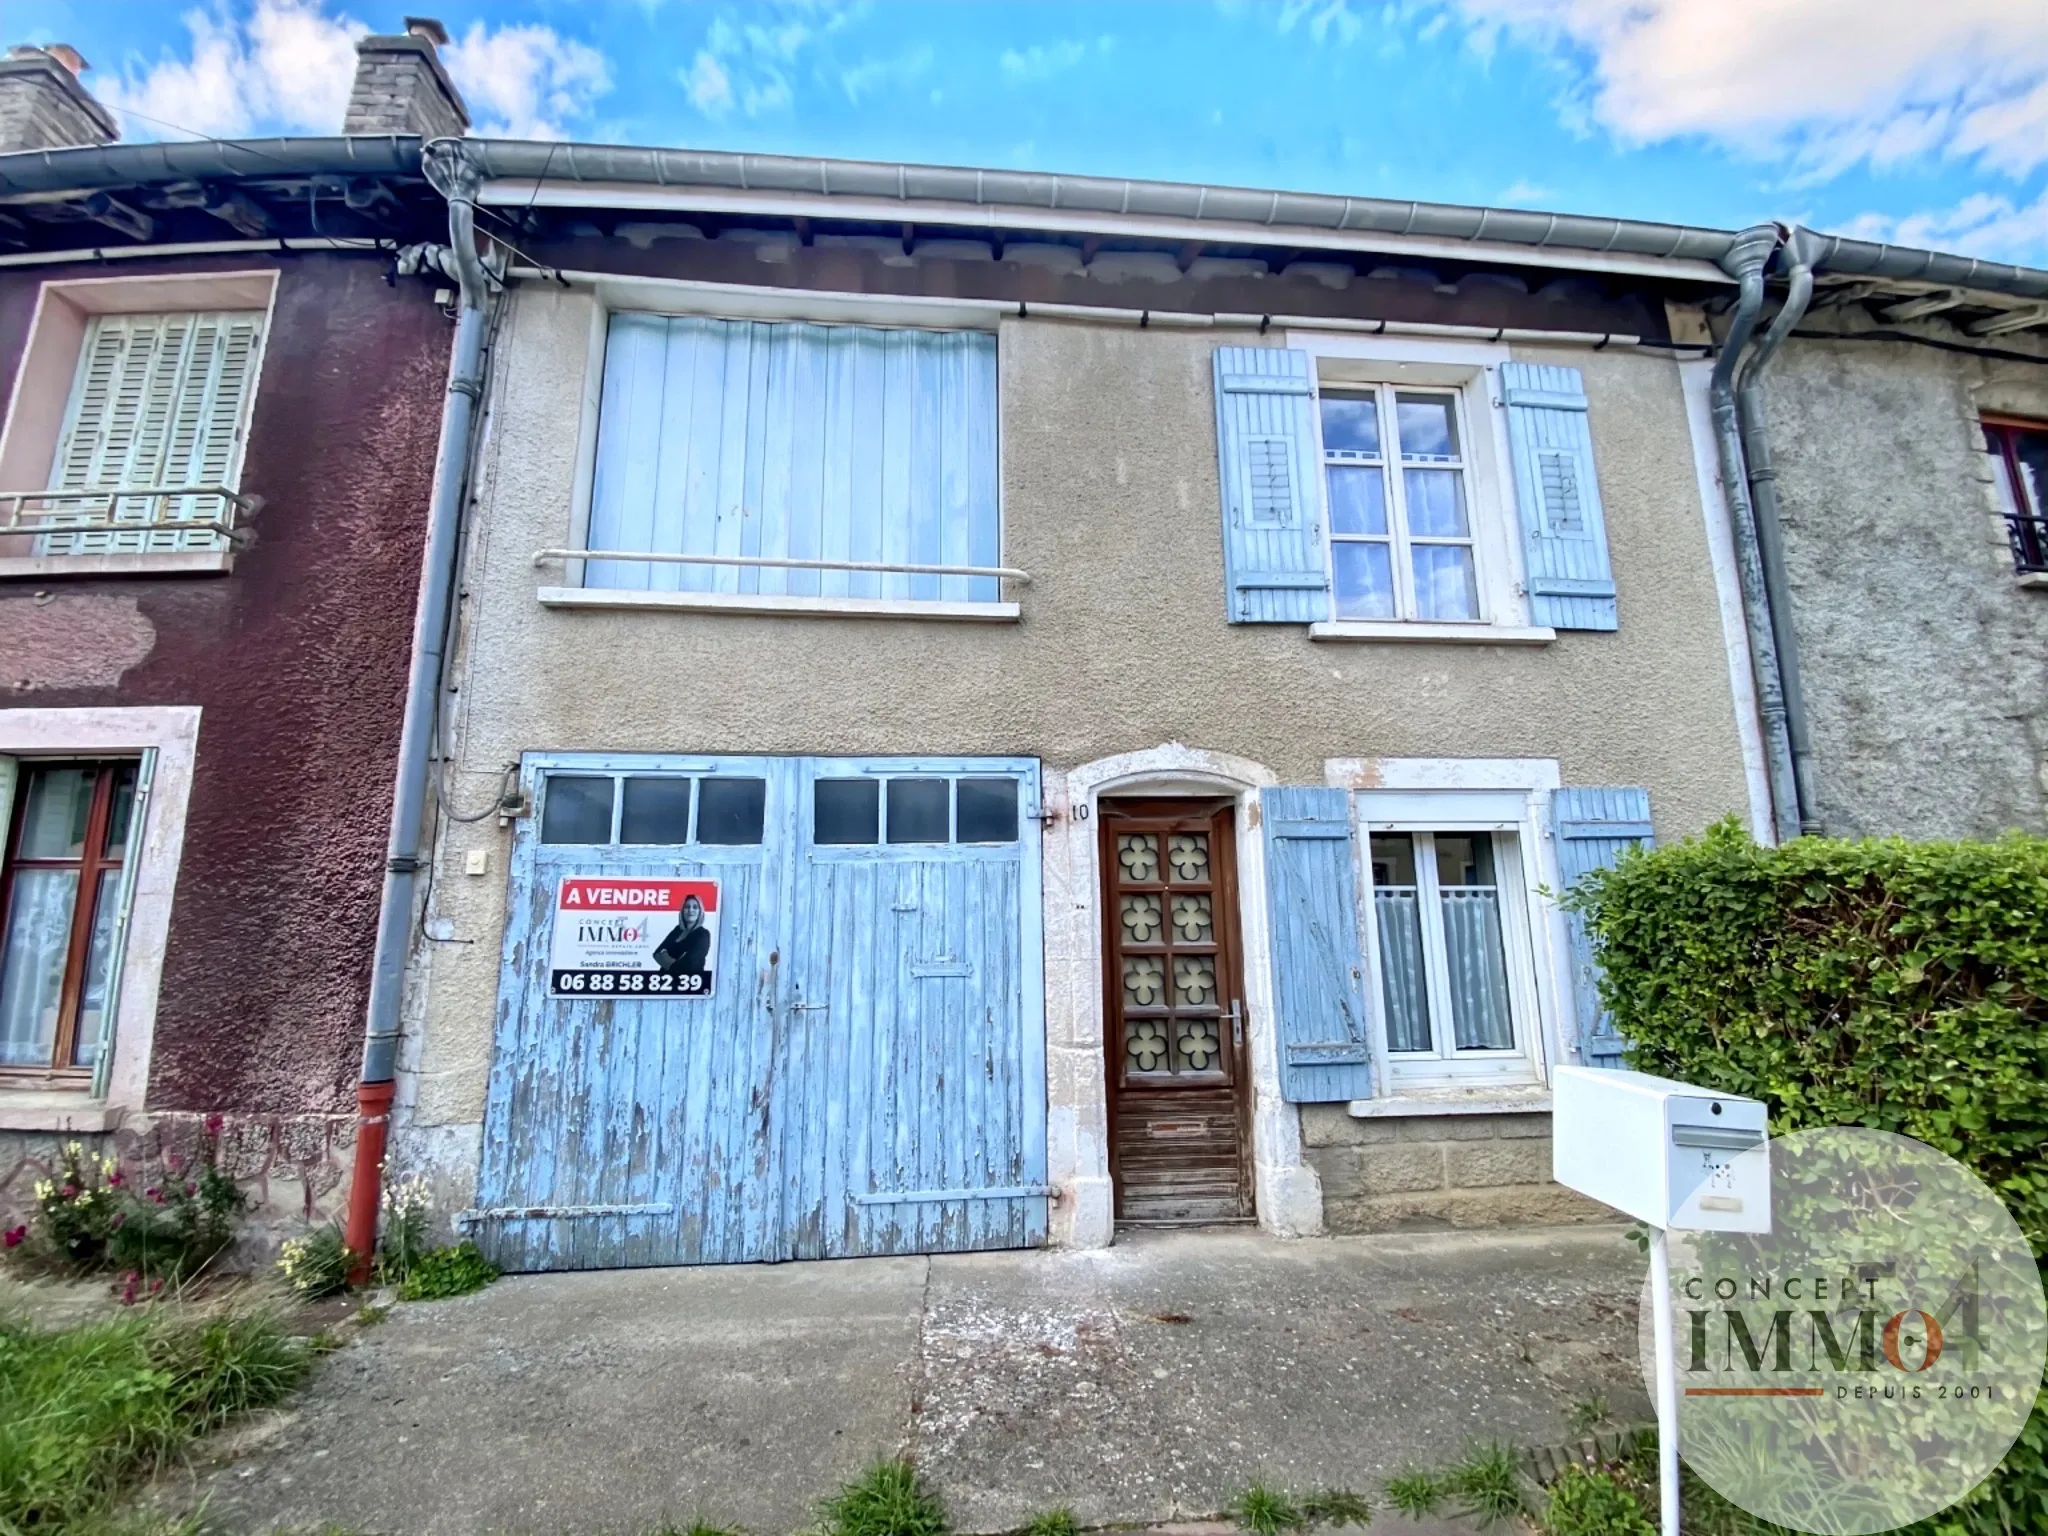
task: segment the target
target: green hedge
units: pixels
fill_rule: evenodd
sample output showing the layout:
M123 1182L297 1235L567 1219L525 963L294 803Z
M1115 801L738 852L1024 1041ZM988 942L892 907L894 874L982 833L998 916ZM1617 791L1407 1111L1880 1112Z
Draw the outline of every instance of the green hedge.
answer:
M1997 1191L2048 1264L2048 839L2014 835L1996 842L1920 843L1800 838L1781 848L1760 848L1731 820L1674 847L1628 853L1616 867L1589 875L1565 899L1584 915L1602 959L1601 989L1636 1068L1764 1099L1774 1131L1861 1124L1911 1136L1960 1159ZM1961 1505L1914 1528L1916 1536L1990 1536L2048 1530L2048 1406L2038 1405L2025 1433L1996 1475Z
M1583 880L1567 900L1583 912L1603 962L1602 992L1637 1068L1764 1099L1774 1131L1853 1123L1909 1135L1962 1160L2001 1195L2043 1258L2048 1258L2048 859L2048 839L2013 836L1996 842L1921 843L1800 838L1778 849L1757 846L1732 820L1675 846L1633 854Z

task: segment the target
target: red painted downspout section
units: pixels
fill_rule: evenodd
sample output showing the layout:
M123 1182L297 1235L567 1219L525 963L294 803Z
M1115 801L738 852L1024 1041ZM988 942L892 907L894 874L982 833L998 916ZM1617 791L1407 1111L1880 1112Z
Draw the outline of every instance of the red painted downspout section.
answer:
M358 1092L359 1116L344 1241L353 1259L349 1277L352 1284L366 1283L370 1275L376 1240L382 1180L395 1082L360 1082Z

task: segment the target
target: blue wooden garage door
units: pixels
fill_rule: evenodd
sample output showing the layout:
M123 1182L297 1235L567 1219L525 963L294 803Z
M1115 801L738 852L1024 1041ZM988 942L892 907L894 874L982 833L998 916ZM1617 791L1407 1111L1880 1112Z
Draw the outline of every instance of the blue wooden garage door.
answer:
M968 1250L1041 1244L1046 1233L1045 1106L1036 761L1025 759L845 759L544 755L523 765L535 812L517 830L474 1236L503 1268L533 1270ZM550 940L570 882L717 882L715 962L708 996L563 995Z

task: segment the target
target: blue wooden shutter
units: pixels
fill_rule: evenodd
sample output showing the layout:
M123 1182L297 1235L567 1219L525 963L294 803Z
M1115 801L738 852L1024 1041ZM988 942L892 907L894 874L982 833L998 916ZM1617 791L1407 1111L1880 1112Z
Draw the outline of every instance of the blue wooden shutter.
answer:
M1502 388L1508 421L1533 623L1564 629L1614 630L1618 627L1617 606L1588 422L1588 403L1579 369L1509 362L1502 367Z
M995 336L989 334L619 313L609 326L587 547L595 549L906 564L996 566L1001 558ZM994 577L591 561L584 577L591 587L911 600L992 601L999 595Z
M1638 788L1564 788L1553 794L1553 814L1561 882L1567 890L1589 871L1614 865L1626 848L1653 843L1648 791ZM1600 1002L1597 985L1597 962L1581 915L1568 911L1565 915L1570 937L1572 992L1578 1053L1582 1065L1621 1067L1624 1042Z
M1369 1098L1373 1095L1372 1055L1363 1000L1363 975L1352 850L1353 826L1348 792L1338 788L1273 787L1261 791L1282 1095L1289 1102L1324 1102Z
M1328 584L1321 523L1322 492L1316 428L1313 360L1306 352L1260 347L1218 347L1214 359L1228 616L1230 622L1307 623L1329 618Z

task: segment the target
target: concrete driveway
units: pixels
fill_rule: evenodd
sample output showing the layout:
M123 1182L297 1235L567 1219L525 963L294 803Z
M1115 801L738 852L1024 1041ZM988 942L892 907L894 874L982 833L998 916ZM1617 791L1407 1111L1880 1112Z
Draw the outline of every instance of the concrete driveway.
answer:
M238 1532L337 1526L363 1533L631 1532L698 1519L776 1534L810 1524L817 1499L876 1456L911 1453L966 1532L1010 1531L1050 1505L1068 1504L1084 1524L1164 1522L1215 1513L1254 1475L1299 1490L1332 1485L1376 1494L1380 1477L1405 1465L1446 1463L1477 1437L1556 1443L1571 1403L1596 1391L1634 1418L1648 1413L1634 1359L1634 1305L1642 1264L1615 1227L1281 1241L1247 1230L1136 1235L1103 1250L512 1277L468 1299L405 1306L328 1360L298 1406L241 1432L232 1461L198 1477L213 1523Z

